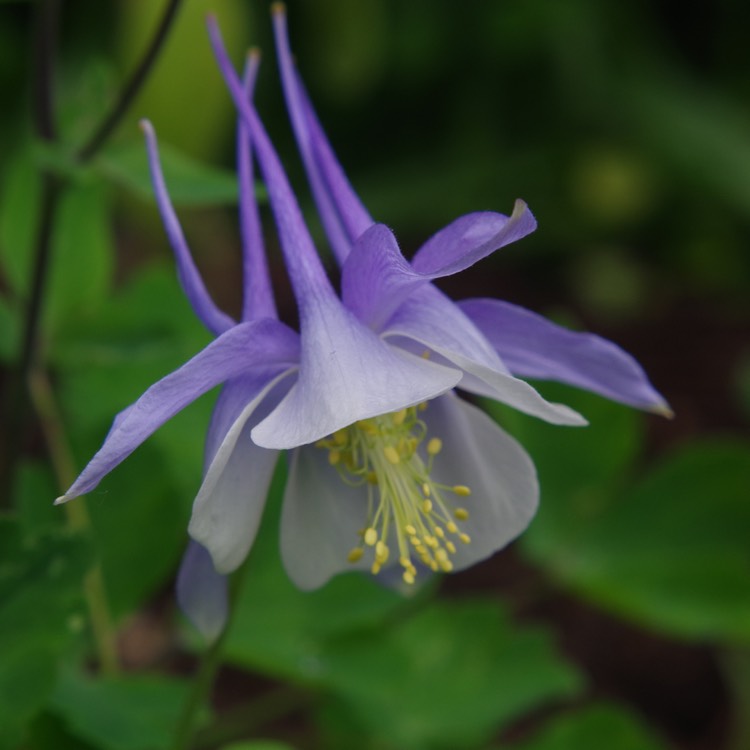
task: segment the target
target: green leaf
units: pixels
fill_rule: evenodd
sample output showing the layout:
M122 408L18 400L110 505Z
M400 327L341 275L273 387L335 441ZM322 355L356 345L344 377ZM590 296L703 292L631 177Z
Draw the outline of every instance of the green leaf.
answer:
M17 296L22 298L26 295L30 281L31 257L39 217L41 193L41 180L34 158L32 148L27 144L17 147L13 156L8 163L4 177L0 199L0 261L4 275Z
M163 171L171 199L177 205L216 205L235 204L237 200L237 181L233 172L204 164L194 160L167 144L160 143L159 148ZM151 202L154 196L146 154L145 144L141 140L109 150L98 160L97 165L103 175L132 190Z
M515 750L599 750L606 746L607 750L666 750L666 746L638 721L625 710L615 706L599 705L553 719L530 741L515 743L511 747Z
M375 582L371 577L356 573L338 576L322 588L313 592L301 592L291 583L281 565L278 546L278 510L285 480L285 465L281 462L274 481L264 522L248 561L249 569L238 601L231 631L225 646L226 657L231 661L274 675L298 681L317 683L324 678L325 664L321 662L321 655L329 644L346 633L378 624L405 604L403 597Z
M602 605L641 623L687 638L750 641L750 504L747 497L750 484L750 443L713 440L686 445L661 464L587 528L576 540L576 548L558 568L557 573L584 595Z
M64 673L56 688L49 708L64 718L70 730L82 739L104 750L159 750L168 747L188 691L188 686L179 680L162 677L126 677L115 679L93 679L72 673Z
M111 233L109 203L106 191L98 181L87 180L73 185L66 190L61 199L55 219L50 262L49 293L45 308L47 330L58 329L67 323L78 324L82 318L96 316L110 289L114 265L114 246Z
M222 747L222 750L295 750L291 745L273 740L257 740L255 741L241 742L228 745Z
M474 747L508 724L550 701L570 697L582 689L581 681L576 672L556 655L549 634L537 628L517 629L499 604L485 599L435 603L391 626L354 634L331 643L321 659L327 672L325 681L341 702L357 736L368 739L359 747L436 748Z
M54 685L59 658L71 644L82 622L82 610L80 598L81 583L90 561L89 547L84 541L64 531L25 537L17 523L3 519L0 523L0 640L3 656L0 660L0 732L0 748L13 748L23 735L23 727L42 707Z

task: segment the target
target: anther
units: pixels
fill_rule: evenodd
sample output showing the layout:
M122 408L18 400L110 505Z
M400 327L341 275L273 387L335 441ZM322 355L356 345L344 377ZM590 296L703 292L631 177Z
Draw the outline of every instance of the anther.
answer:
M376 543L378 538L377 531L371 527L365 530L364 539L365 543L369 546L374 546Z
M383 451L386 458L391 464L395 465L400 463L400 456L397 450L391 445L388 445L384 447Z
M455 494L464 497L471 495L471 490L468 486L462 485L455 485L452 489Z
M459 536L460 541L465 544L469 544L471 541L471 539L469 535L465 533L461 533Z
M362 557L365 551L361 548L357 547L352 549L349 553L347 557L348 562L353 563L357 563Z
M429 455L434 456L440 452L442 448L442 442L440 438L435 437L430 439L427 445L427 451Z
M464 508L456 508L453 513L454 516L457 520L462 521L468 520L469 516L469 512Z

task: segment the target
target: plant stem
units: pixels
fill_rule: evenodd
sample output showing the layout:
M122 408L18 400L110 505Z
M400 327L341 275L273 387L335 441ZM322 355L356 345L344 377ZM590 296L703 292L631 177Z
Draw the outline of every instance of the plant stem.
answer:
M203 654L191 686L191 689L178 722L170 750L189 750L193 747L196 731L196 725L199 712L207 702L214 683L214 679L220 665L220 659L222 647L231 628L231 624L234 616L238 597L248 564L247 559L244 564L236 571L231 580L229 611L228 619L221 633Z
M95 130L85 145L78 151L76 158L80 163L84 163L93 157L114 131L121 119L140 90L155 62L167 37L180 6L182 0L168 0L160 22L148 47L140 63L133 72L129 80L123 88L117 100L109 113Z
M38 416L55 475L62 493L73 483L77 474L71 450L65 434L62 418L54 397L54 393L47 374L40 368L33 368L29 378L29 388L34 408ZM109 609L101 564L95 563L84 579L84 591L99 662L102 672L108 675L118 674L119 668L116 644L116 633ZM66 503L65 507L69 526L73 529L86 532L91 530L90 518L83 497L74 502Z

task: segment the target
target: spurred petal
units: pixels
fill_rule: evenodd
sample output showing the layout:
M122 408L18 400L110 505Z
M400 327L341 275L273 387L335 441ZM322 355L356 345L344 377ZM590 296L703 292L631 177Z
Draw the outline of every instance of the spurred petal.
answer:
M255 538L278 456L278 451L261 448L250 439L251 429L272 410L289 387L287 373L283 373L265 385L237 416L214 455L195 501L189 528L190 535L208 549L217 570L221 573L229 573L238 567L245 558ZM245 383L240 379L227 389L237 390L242 394L256 392L257 382ZM234 396L227 395L227 399L234 400Z
M555 324L532 312L509 303L490 299L473 299L460 303L460 307L485 335L498 352L511 371L519 376L563 382L636 407L666 414L672 414L666 402L650 383L644 371L632 357L613 343L593 334L571 331Z
M130 407L117 418L102 447L92 459L65 495L57 500L57 504L93 490L103 477L123 460L161 425L194 400L217 385L255 367L269 367L274 363L295 365L298 357L298 340L296 335L284 325L272 320L240 324L231 328L184 365L152 386Z
M464 371L465 376L457 386L468 391L493 398L526 413L543 419L553 424L584 425L587 420L565 405L548 402L529 384L510 375L504 363L494 356L486 339L460 311L458 307L433 287L426 287L407 299L388 323L383 334L387 340L399 346L403 345L403 339L418 343Z
M432 475L435 480L449 486L464 485L471 489L469 497L454 498L454 504L468 510L469 520L458 522L460 529L472 538L469 544L456 542L456 553L450 557L457 569L466 568L487 557L506 545L525 529L536 512L539 492L535 468L530 458L521 446L481 411L451 393L429 403L422 417L427 424L428 434L442 439L442 450L435 458Z
M257 444L270 448L290 448L310 443L358 420L397 410L434 397L453 387L462 376L459 370L430 362L387 345L374 333L363 325L334 298L327 306L321 299L318 307L310 308L303 333L300 369L297 382L276 410L253 430L252 437Z
M149 164L156 200L168 238L173 249L180 283L196 315L213 334L220 334L236 323L218 308L210 297L195 265L167 191L159 159L156 136L152 126L147 120L142 120L140 124L145 135Z
M347 554L356 545L358 534L367 517L367 494L365 489L345 484L336 470L329 464L326 451L309 445L292 452L282 509L280 546L283 564L288 575L300 589L309 590L319 587L336 574L347 570L366 569L368 565L364 559L353 565L347 561Z
M254 183L250 135L242 117L238 118L237 151L239 192L239 209L243 254L243 296L242 319L246 321L264 317L278 318L268 268ZM251 101L260 60L259 52L255 51L250 54L246 66L243 84L247 100Z
M437 277L449 275L465 269L496 250L520 239L536 230L536 221L525 203L517 199L510 217L495 213L483 212L462 216L432 236L417 252L412 260L412 265L415 271Z
M228 618L228 589L226 577L216 572L208 552L200 544L191 540L184 555L177 578L177 598L179 606L196 629L210 642L215 641L223 631Z
M339 262L343 262L349 253L353 241L374 222L353 190L330 145L310 101L295 65L289 45L285 11L283 5L278 4L274 7L273 20L276 44L287 107L300 151L324 227Z

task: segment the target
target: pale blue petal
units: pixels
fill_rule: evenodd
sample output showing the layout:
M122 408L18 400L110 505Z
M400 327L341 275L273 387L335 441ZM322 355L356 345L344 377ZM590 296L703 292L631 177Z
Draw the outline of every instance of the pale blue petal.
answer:
M456 543L457 551L451 558L457 570L471 566L505 546L526 529L538 506L539 490L535 467L524 449L480 410L450 393L429 403L422 417L428 428L427 437L439 437L442 441L442 450L434 459L432 479L449 486L464 485L472 489L469 497L457 497L445 492L444 497L453 500L453 506L469 510L469 520L459 522L460 530L470 535L471 544Z
M363 322L378 332L403 301L421 287L426 285L431 277L416 273L402 255L395 237L389 228L381 224L374 224L358 238L342 269L342 301Z
M418 250L411 263L415 271L436 277L449 275L465 269L496 250L522 238L536 229L536 221L525 203L517 199L510 217L495 213L483 212L462 216L435 234Z
M485 338L449 299L431 287L420 290L402 305L387 325L383 335L395 345L403 346L406 339L438 355L437 362L445 361L462 369L465 375L458 385L462 389L498 400L523 412L555 424L584 425L587 420L565 405L548 402L529 384L512 376L503 362L498 358Z
M645 373L636 360L613 343L593 334L571 331L555 324L532 312L509 303L490 299L473 299L460 303L460 307L485 335L514 374L524 377L558 381L582 388L633 406L662 413L671 413L664 399L651 385Z
M176 588L178 604L186 616L208 642L213 642L220 636L228 620L228 582L226 577L216 572L209 554L201 545L194 541L190 541L179 569Z
M343 262L349 253L352 241L374 222L352 189L329 144L310 102L295 66L289 46L286 23L286 15L282 6L275 6L274 17L274 31L283 87L291 122L320 216L330 243L339 262Z
M347 561L347 555L360 541L359 532L367 521L367 496L365 488L346 485L336 470L328 462L327 451L311 446L306 446L292 452L282 508L280 546L282 559L286 571L292 581L303 590L317 589L336 574L349 570L365 570L370 566L364 558L354 565Z
M221 335L187 363L149 388L139 399L117 418L102 447L92 459L65 495L55 502L60 503L90 491L96 487L102 478L121 462L160 426L194 400L214 387L257 366L270 367L275 363L294 367L298 360L298 338L291 330L276 321L264 320L256 322L239 324Z
M260 448L250 438L251 429L274 408L289 387L289 373L283 373L269 383L247 404L226 433L207 470L201 487L194 503L189 529L190 536L207 548L218 572L231 573L243 562L256 536L279 451Z
M387 345L374 333L363 325L334 298L328 303L308 308L307 317L303 320L302 351L298 381L276 410L253 430L252 438L258 445L278 449L291 448L313 442L358 420L398 410L431 398L452 388L461 378L460 370L435 364Z
M142 120L140 124L145 135L149 165L156 199L163 223L176 260L179 281L196 315L213 334L222 333L235 324L231 317L222 312L215 304L208 293L193 260L177 217L168 194L160 164L156 135L150 122Z
M239 213L243 255L243 286L242 319L246 321L265 317L278 318L269 273L254 183L250 135L242 117L238 118L237 149L239 192ZM251 101L260 60L258 53L250 55L246 66L244 78L244 89L247 100Z

